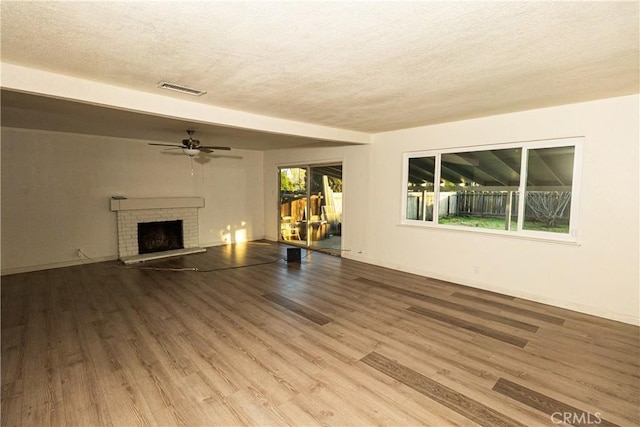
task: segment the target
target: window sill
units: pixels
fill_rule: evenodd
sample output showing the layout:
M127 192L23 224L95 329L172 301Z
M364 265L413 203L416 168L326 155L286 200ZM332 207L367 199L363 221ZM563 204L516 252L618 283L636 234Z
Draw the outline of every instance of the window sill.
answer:
M460 226L433 224L428 222L416 221L406 221L406 220L397 225L403 227L418 228L435 230L447 232L466 233L473 233L514 239L534 241L546 243L559 244L571 246L581 246L581 243L577 241L576 237L571 235L546 232L519 232L498 230Z

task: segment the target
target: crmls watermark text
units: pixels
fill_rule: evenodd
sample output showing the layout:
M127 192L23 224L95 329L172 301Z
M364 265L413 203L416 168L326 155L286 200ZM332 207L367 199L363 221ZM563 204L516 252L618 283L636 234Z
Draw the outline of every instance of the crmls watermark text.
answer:
M591 424L596 425L601 424L602 420L600 411L593 414L585 412L555 412L551 414L551 419L552 423L557 424L561 424L563 423L573 425L589 425Z

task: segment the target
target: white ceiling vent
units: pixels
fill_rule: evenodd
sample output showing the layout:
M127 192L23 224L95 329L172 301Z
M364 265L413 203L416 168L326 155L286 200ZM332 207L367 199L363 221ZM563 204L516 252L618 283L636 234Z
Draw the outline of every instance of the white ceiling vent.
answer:
M206 91L199 90L180 85L172 83L166 82L161 82L156 85L160 88L171 90L191 95L196 96L200 96L207 93Z

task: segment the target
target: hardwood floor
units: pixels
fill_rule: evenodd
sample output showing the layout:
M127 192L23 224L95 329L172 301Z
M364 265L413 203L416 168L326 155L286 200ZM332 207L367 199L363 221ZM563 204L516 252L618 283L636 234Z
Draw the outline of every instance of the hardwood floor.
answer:
M640 328L537 303L359 263L319 253L308 253L301 264L284 262L286 246L264 242L215 247L203 253L126 267L115 261L2 277L2 426L184 425L399 426L427 425L550 426L559 424L636 426L640 424Z

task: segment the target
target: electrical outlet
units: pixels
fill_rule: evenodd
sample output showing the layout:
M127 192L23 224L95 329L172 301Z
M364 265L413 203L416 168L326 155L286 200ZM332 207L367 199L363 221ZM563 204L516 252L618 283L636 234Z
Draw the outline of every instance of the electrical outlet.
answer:
M480 266L478 265L474 265L473 269L474 273L479 273L480 270Z
M83 258L83 254L81 249L79 247L76 252L77 253L77 257L79 258Z

